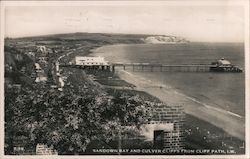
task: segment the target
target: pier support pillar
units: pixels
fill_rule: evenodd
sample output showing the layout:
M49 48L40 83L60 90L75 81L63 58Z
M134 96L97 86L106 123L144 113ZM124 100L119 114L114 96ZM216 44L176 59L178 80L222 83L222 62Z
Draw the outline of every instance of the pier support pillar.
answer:
M107 66L107 70L110 71L110 66Z

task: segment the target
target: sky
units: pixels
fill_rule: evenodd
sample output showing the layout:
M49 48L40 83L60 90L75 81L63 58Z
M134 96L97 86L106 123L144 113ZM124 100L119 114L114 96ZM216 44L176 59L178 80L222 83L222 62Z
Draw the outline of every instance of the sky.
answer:
M60 6L18 6L5 6L5 37L20 37L42 35L64 33L85 32L96 33L118 33L141 34L151 34L170 35L183 37L191 41L224 42L244 42L244 8L241 6L192 6L144 5L140 6L136 5L109 5L105 6L92 5L88 6L72 6L68 7Z

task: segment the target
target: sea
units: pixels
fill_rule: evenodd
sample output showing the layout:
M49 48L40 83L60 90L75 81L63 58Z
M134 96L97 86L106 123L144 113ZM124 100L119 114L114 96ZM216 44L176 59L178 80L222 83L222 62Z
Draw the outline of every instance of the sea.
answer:
M244 57L244 43L201 43L189 42L191 43L167 44L125 44L109 45L98 48L94 51L93 56L102 56L110 62L133 63L171 64L208 64L222 58L222 57L228 60L233 64L244 69L245 64ZM226 73L204 72L145 72L137 71L135 72L129 72L158 84L169 86L181 93L195 100L208 105L231 112L242 117L245 117L245 73Z

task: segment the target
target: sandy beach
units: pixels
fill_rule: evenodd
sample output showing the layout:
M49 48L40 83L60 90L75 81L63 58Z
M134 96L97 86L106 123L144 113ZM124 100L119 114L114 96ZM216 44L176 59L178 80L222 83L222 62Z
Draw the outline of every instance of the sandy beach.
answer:
M149 80L129 72L122 70L117 71L117 73L121 78L130 83L135 85L137 90L144 91L158 98L163 102L170 105L183 105L186 113L194 116L200 119L208 122L220 128L221 128L229 134L240 139L245 140L245 126L244 122L245 118L237 114L218 108L209 105L179 92L170 86L156 84Z

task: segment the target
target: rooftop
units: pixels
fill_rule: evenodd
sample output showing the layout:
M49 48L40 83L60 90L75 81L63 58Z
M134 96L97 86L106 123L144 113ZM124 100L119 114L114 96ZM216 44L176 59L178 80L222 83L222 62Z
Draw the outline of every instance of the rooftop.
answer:
M218 63L221 65L231 65L231 61L230 63L229 61L224 59L223 57L222 59L218 60Z

